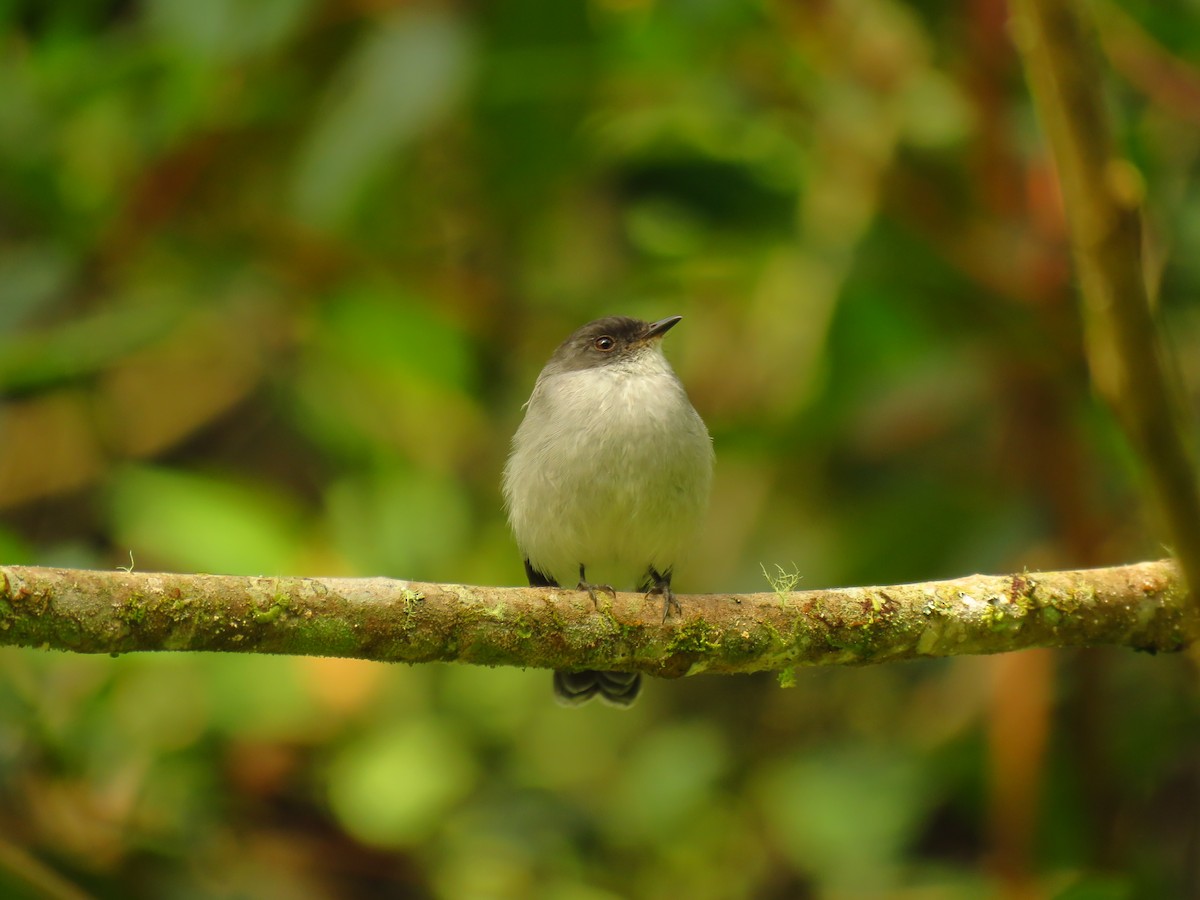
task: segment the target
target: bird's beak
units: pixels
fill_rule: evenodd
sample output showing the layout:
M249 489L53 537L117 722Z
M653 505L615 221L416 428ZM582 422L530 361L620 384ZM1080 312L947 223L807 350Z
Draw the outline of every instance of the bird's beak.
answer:
M646 331L645 339L660 339L674 326L682 319L682 316L672 316L655 322L649 325Z

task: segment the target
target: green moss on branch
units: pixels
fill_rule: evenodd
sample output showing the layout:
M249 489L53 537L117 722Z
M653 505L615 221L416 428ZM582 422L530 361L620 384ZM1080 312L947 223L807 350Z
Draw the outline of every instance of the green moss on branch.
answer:
M1105 569L999 576L973 576L946 582L827 590L681 596L683 614L662 623L658 601L623 592L598 611L582 591L539 588L496 588L372 579L271 578L0 567L0 643L86 653L124 653L142 651L213 651L347 657L409 663L440 661L550 668L581 667L636 670L659 676L786 670L799 665L868 664L915 658L994 653L1036 647L1124 646L1157 652L1181 649L1190 620L1182 583L1173 563L1161 561Z

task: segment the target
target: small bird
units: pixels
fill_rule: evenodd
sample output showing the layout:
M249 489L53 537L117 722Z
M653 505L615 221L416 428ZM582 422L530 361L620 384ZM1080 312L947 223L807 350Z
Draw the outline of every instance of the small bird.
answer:
M561 586L578 576L577 589L586 591L598 607L597 592L616 594L605 578L663 598L663 619L681 608L671 588L673 568L693 540L707 508L714 458L711 437L662 351L661 338L683 318L676 315L651 323L617 315L596 320L576 330L557 348L539 375L514 440L503 478L503 495L530 586ZM554 694L564 705L580 705L595 696L614 706L630 706L640 693L640 674L611 671L554 672Z

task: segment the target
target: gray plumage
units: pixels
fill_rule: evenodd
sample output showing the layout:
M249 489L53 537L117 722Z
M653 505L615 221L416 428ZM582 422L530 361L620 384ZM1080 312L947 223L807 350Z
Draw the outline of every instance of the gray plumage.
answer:
M562 585L575 581L596 600L596 590L611 591L609 583L664 595L664 618L676 604L670 585L673 569L693 540L707 508L714 454L708 432L663 354L660 339L681 317L649 323L626 317L608 317L581 327L559 346L538 377L504 472L503 491L510 520L531 584ZM555 696L572 706L596 696L616 705L629 706L641 688L639 675L619 672L555 672Z

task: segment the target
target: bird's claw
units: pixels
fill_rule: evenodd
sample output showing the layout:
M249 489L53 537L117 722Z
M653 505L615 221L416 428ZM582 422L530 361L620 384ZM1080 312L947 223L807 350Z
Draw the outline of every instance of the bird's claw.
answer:
M663 597L663 613L662 622L665 623L673 610L678 615L682 616L682 608L676 596L669 585L653 586L645 595L647 599L656 594L661 594Z
M600 604L597 596L597 592L607 593L611 599L616 600L616 594L615 590L611 585L605 584L592 584L584 581L580 581L577 586L578 590L586 591L591 599L595 607L599 609Z
M577 590L586 591L591 599L596 609L600 608L597 592L602 592L608 594L612 600L616 600L616 591L611 585L605 584L592 584L586 580L585 571L585 567L581 563L580 568L580 579L577 585Z
M682 608L671 587L671 573L668 569L667 574L661 574L653 568L650 568L647 574L647 585L645 598L649 599L652 595L662 595L664 600L662 621L665 623L673 610L678 615L682 616Z

